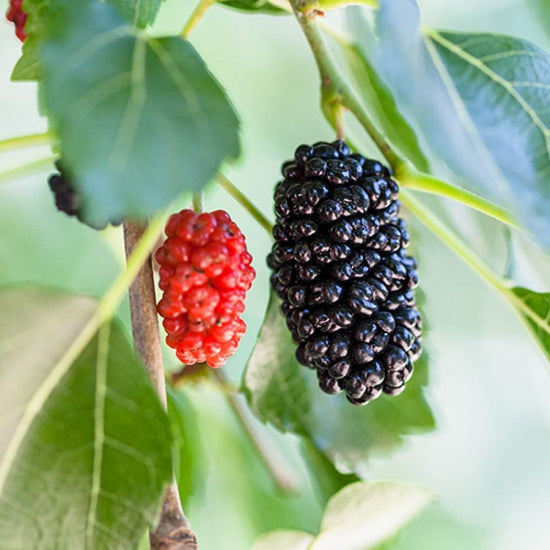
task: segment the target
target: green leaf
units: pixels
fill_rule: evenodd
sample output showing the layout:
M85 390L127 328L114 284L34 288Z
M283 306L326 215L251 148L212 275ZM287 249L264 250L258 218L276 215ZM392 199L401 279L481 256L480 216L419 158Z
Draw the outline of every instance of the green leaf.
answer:
M275 531L262 536L256 542L252 550L274 550L278 548L288 548L294 550L332 550L336 549L355 550L366 550L376 548L392 538L433 500L433 494L425 488L390 482L380 482L370 483L358 482L347 486L330 499L324 512L319 533L315 538L308 533L299 531Z
M174 468L181 500L184 508L190 497L198 493L204 486L206 475L205 465L206 459L199 433L199 428L196 421L197 412L184 392L176 392L168 388L167 394L168 406L168 414L176 441L175 447Z
M355 81L357 89L364 104L371 114L378 127L383 130L387 138L394 147L418 169L425 172L429 171L429 164L424 154L414 131L400 111L391 92L383 82L366 56L362 53L359 45L352 42L339 42L340 47L346 59L350 71Z
M242 11L256 13L264 13L274 15L287 15L293 12L289 10L285 10L271 3L267 0L217 0L222 5Z
M57 291L27 285L0 288L0 469L0 539L4 548L31 548L39 550L57 548L94 548L135 549L145 529L155 521L164 485L171 479L171 439L167 417L146 374L117 323L105 324L71 365L66 350L78 340L95 313L96 302L88 298L73 296Z
M547 184L550 174L550 112L547 107L550 101L550 55L535 45L525 40L497 34L426 31L422 34L418 6L412 0L383 0L376 19L376 31L371 30L365 19L354 17L352 24L355 33L381 78L392 91L400 110L429 147L431 164L435 173L487 198L513 212L529 231L546 246L550 248L550 188Z
M279 550L283 549L288 550L309 550L311 544L314 540L314 536L305 532L297 530L277 530L263 535L256 540L253 546L252 550Z
M370 453L390 450L401 444L403 435L434 429L434 419L423 395L423 387L427 381L427 358L425 354L415 364L415 372L404 393L395 397L383 396L365 407L359 408L351 406L343 395L329 396L321 392L314 372L298 364L294 355L295 347L285 323L278 310L279 302L276 295L272 293L264 324L244 374L243 386L251 408L262 421L269 422L283 432L289 431L308 438L335 463L340 464L355 472L363 466Z
M318 494L321 502L325 505L332 496L348 484L356 482L361 480L354 474L344 474L338 471L324 453L320 451L314 443L308 438L303 437L301 441L301 451L309 471L312 483Z
M51 126L60 138L63 158L82 200L84 221L98 226L125 217L143 218L166 205L185 190L198 191L209 181L225 158L236 157L239 151L238 120L225 94L191 44L180 38L154 38L131 30L108 5L96 3L76 10L70 8L50 21L48 38L42 48L44 79L42 91Z
M132 23L137 27L143 28L153 23L160 8L161 4L164 0L107 0L107 3L111 4L125 19Z
M329 501L322 519L320 533L311 547L312 550L326 550L343 547L347 550L361 550L375 547L392 537L426 507L433 498L433 494L424 488L389 482L378 482L374 483L355 483L344 488Z
M55 17L60 10L66 8L67 0L55 0L48 2L44 0L25 0L23 7L28 15L25 27L27 37L22 48L22 55L14 67L11 77L12 81L38 81L41 77L39 42L43 37L48 17ZM107 0L106 4L111 4L124 19L135 26L142 28L153 23L163 0ZM73 2L89 2L92 0L73 0Z
M33 36L29 36L25 41L22 48L22 56L17 62L12 72L11 77L11 81L34 81L39 80L41 72L40 71L40 63L38 51L38 40Z
M540 293L521 287L514 287L510 289L512 304L518 312L542 350L546 357L550 362L550 293Z

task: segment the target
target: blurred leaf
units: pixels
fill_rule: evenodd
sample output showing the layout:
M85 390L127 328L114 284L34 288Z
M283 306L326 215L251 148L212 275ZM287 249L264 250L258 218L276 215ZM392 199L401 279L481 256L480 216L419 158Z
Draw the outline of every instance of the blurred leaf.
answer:
M358 482L347 486L331 498L326 507L322 520L319 534L313 538L309 533L294 531L276 531L260 537L254 545L253 550L269 550L279 548L322 550L344 549L349 550L364 550L376 548L392 538L433 500L433 494L425 488L390 482L380 482L370 483Z
M512 37L487 33L465 33L426 31L424 37L420 25L418 6L413 0L383 0L376 21L376 41L365 19L352 17L352 26L365 52L371 52L371 61L381 77L393 93L401 112L424 138L432 153L431 168L453 178L457 184L464 186L515 212L524 224L546 247L550 247L550 187L546 183L550 176L550 112L547 108L550 101L550 56L532 43Z
M541 348L546 357L550 362L550 293L540 293L521 287L515 287L510 289L513 299L513 305L526 323L535 339Z
M96 302L88 298L69 295L58 291L25 285L3 287L0 292L0 457L0 539L4 548L100 548L135 549L143 532L156 518L164 485L171 479L171 440L167 418L143 368L135 357L129 344L117 323L105 324L71 366L65 358L67 349L73 344L95 312Z
M161 4L164 0L107 0L107 2L116 8L119 13L127 20L136 26L142 28L153 23L160 8Z
M314 372L298 364L294 356L295 346L283 318L279 313L279 302L277 296L272 293L265 321L245 372L243 383L246 396L253 411L263 422L269 422L282 431L287 431L311 438L312 442L334 462L354 471L363 465L371 452L387 451L401 444L403 435L434 429L434 419L423 395L423 387L427 381L427 359L425 354L415 364L415 374L407 385L407 390L397 397L383 396L366 406L359 408L350 405L343 395L330 396L321 392Z
M355 80L357 89L365 105L372 115L378 127L383 130L387 138L402 155L413 163L416 168L427 173L429 169L429 164L422 150L417 137L414 131L399 110L391 92L380 78L367 57L363 55L358 45L350 42L339 42L339 46L344 54L352 75Z
M29 36L25 41L22 47L22 56L17 62L11 74L11 80L16 81L34 81L40 79L40 62L38 52L38 40L33 36Z
M63 157L83 202L83 219L92 225L102 225L109 221L127 217L142 218L166 205L185 190L199 190L208 182L226 157L234 157L239 153L238 120L225 94L191 44L180 38L154 38L135 32L121 20L111 7L99 2L74 9L69 8L50 21L47 38L42 48L44 76L43 94L51 126L60 138Z
M287 15L291 14L292 12L283 9L269 2L269 0L217 0L222 5L242 11L260 13Z
M332 496L348 484L356 482L361 480L354 474L344 474L338 471L324 453L319 450L309 438L305 437L301 439L301 451L309 471L313 486L316 490L321 502L325 505Z
M378 482L374 483L355 483L344 488L329 501L322 520L320 532L311 548L313 550L326 550L343 547L347 550L356 550L372 548L395 535L397 531L409 522L427 506L433 498L433 494L424 488L389 482Z
M168 387L167 395L168 403L168 414L175 437L175 447L174 468L181 500L184 508L190 497L197 494L204 485L206 476L204 453L199 434L199 428L196 421L197 413L187 396L182 392L176 392Z
M254 543L252 550L309 550L311 544L314 540L314 536L305 532L294 530L276 530L261 536Z

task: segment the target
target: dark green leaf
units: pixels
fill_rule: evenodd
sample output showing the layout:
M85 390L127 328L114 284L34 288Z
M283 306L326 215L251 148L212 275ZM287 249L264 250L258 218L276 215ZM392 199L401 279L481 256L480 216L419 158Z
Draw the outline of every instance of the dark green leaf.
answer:
M378 127L383 130L387 138L402 155L413 163L416 168L426 173L429 169L429 164L422 150L417 137L414 131L399 110L391 92L378 75L366 56L362 53L359 45L351 42L346 43L340 42L340 48L344 54L358 91L365 105L370 112Z
M545 355L550 362L550 293L540 293L521 287L515 287L510 290L512 303L526 324Z
M103 325L71 366L66 351L85 330L96 308L96 303L91 299L31 286L11 286L0 290L0 482L0 538L3 548L32 548L38 550L69 548L102 548L134 550L146 528L155 521L164 485L171 479L171 439L168 420L146 374L117 323Z
M356 482L361 480L354 474L343 474L339 472L325 454L319 450L315 444L308 438L304 437L301 441L301 446L302 454L308 467L314 488L315 488L322 504L325 505L332 496L348 484Z
M86 222L100 226L110 221L126 217L142 218L163 207L184 191L201 189L215 173L224 158L235 156L239 153L238 120L225 94L191 44L180 38L154 38L135 32L107 5L96 3L77 10L69 9L51 21L48 37L42 48L44 76L43 93L50 124L60 138L63 157L82 200L82 213Z
M271 423L281 430L308 437L334 462L343 464L351 470L357 470L365 461L370 452L392 449L400 444L403 435L428 430L434 427L433 417L423 395L423 387L427 381L427 359L425 355L415 363L415 374L407 386L407 390L397 397L383 396L367 406L360 408L351 406L343 395L329 396L321 392L314 372L298 364L294 355L295 346L284 321L278 310L280 301L272 294L266 318L256 346L249 361L244 377L244 389L252 409L262 421Z
M202 443L199 434L199 428L196 421L197 413L192 404L184 392L176 392L170 389L167 393L168 403L168 414L176 440L175 449L175 463L174 468L181 500L184 508L190 497L200 491L204 484L206 476L205 466L206 462Z
M278 7L267 0L218 0L219 4L242 11L257 13L262 13L283 15L287 15L292 12Z
M550 177L550 112L547 107L550 101L550 56L540 48L525 40L490 33L422 32L417 4L410 0L383 0L376 21L376 40L372 39L372 31L364 19L353 17L353 28L381 77L392 91L400 109L429 146L432 155L431 164L434 171L514 212L532 234L548 247L550 243L550 188L547 184Z

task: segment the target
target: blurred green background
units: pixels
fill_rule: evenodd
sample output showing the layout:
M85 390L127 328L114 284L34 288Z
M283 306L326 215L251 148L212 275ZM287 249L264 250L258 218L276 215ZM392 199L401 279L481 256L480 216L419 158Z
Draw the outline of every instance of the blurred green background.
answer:
M391 455L373 457L364 478L402 480L430 487L439 497L434 505L404 531L391 547L402 549L533 549L550 549L550 474L550 379L545 362L509 309L476 275L422 227L411 221L418 242L422 286L427 298L426 311L430 328L431 378L427 393L439 427L433 434L408 437L404 447ZM318 108L318 78L311 54L293 18L247 15L215 5L192 35L193 43L226 88L241 117L243 153L238 163L223 170L266 214L271 214L271 189L279 177L279 165L299 143L333 138ZM204 466L186 509L204 550L249 548L260 533L283 526L315 530L321 511L294 438L269 430L270 443L285 454L299 481L299 495L280 496L222 397L205 387L188 392L202 449L194 458ZM97 233L56 212L46 182L48 171L11 182L0 181L0 283L32 281L100 296L120 270L123 262L120 228ZM424 0L420 2L427 26L459 30L487 30L518 35L550 50L550 9L546 0L470 0L462 1ZM38 114L35 84L9 83L9 75L21 49L10 24L0 24L0 139L45 130L45 120ZM232 199L215 187L207 192L206 207L228 209L246 233L258 274L245 316L250 329L238 352L225 369L237 382L256 337L266 307L268 275L264 262L270 239ZM445 216L498 270L504 269L507 246L506 236L498 225L455 205L435 204ZM513 248L518 259L512 269L519 282L538 290L550 290L549 268L535 245L515 235ZM166 0L154 32L176 33L194 5L178 0ZM0 154L0 172L48 154L48 147ZM167 368L178 368L174 357L166 354ZM128 321L126 303L119 314ZM364 139L365 153L373 151ZM337 14L329 17L338 25Z

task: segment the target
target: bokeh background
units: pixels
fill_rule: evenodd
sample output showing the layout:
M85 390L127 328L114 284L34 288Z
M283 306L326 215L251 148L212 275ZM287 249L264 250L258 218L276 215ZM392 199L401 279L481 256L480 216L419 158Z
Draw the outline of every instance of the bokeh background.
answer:
M437 494L437 501L390 545L401 550L417 549L544 550L550 548L550 379L546 363L506 304L432 235L411 220L419 251L421 284L427 297L426 312L429 324L430 378L427 395L438 424L434 433L407 437L404 446L390 455L372 457L367 479L403 480L427 486ZM318 78L310 51L292 17L249 15L214 5L192 36L192 41L227 90L241 117L243 153L238 162L223 170L266 214L271 215L271 193L280 165L299 143L333 138L318 108ZM222 397L205 386L189 392L198 435L191 444L201 446L195 457L198 480L186 508L204 550L248 549L260 533L285 526L315 531L322 512L298 451L296 438L264 428L272 446L285 456L298 482L299 492L289 497L279 494ZM30 281L101 296L123 265L120 228L97 233L56 212L45 180L51 167L13 181L0 177L0 284ZM550 51L550 3L546 0L421 0L425 25L454 30L485 30L525 37ZM537 290L550 290L550 269L539 249L525 237L514 235L511 241L499 225L449 202L431 203L499 272L509 268L519 282ZM37 107L36 85L9 82L9 75L21 49L10 24L0 23L0 139L47 129ZM263 262L270 240L241 207L218 188L209 187L205 206L228 209L246 233L259 275L248 300L248 334L226 370L237 383L257 335L266 306L268 274ZM160 33L177 33L194 5L190 2L166 0L154 31ZM0 154L0 173L49 154L48 147ZM174 357L166 354L167 368L178 368ZM128 323L127 303L122 305L119 316ZM362 139L366 154L373 151L366 138ZM516 259L506 262L511 249Z

